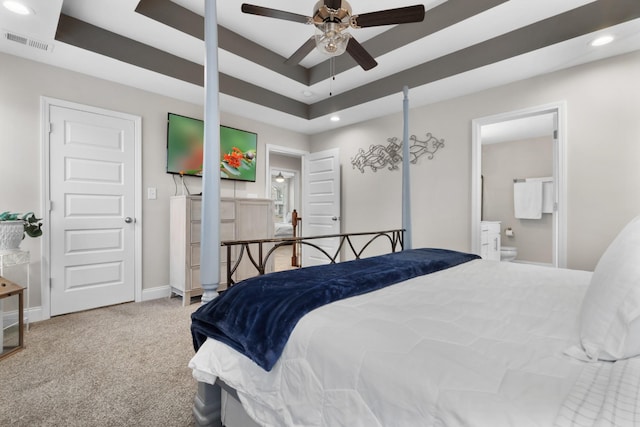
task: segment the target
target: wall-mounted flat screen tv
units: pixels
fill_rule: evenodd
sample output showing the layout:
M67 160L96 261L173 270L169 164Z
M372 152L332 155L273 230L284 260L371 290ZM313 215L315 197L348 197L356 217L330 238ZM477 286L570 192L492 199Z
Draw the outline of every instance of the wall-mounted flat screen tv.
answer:
M167 138L167 173L195 176L202 176L203 168L204 134L204 121L172 113L168 113ZM257 133L255 133L220 125L220 178L256 182L256 173Z

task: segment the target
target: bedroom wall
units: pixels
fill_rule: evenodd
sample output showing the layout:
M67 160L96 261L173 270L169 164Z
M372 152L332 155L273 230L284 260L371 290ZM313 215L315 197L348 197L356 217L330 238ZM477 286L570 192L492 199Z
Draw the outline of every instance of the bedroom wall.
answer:
M553 141L551 136L531 139L482 145L482 172L484 184L483 219L493 221L501 221L501 245L506 246L513 246L517 248L518 253L517 260L529 262L552 264L552 235L553 229L552 214L543 214L541 219L520 219L514 217L514 201L513 180L518 179L553 176ZM506 236L504 230L509 227L514 231L513 236Z
M31 211L41 214L40 119L40 97L45 96L142 116L142 184L144 196L148 187L157 187L157 200L143 199L142 283L145 294L155 294L153 289L162 289L168 285L168 251L169 197L177 192L171 175L166 174L166 123L167 111L202 119L204 109L201 105L188 103L62 69L4 54L0 54L0 163L0 210ZM227 114L221 114L221 124L256 132L258 136L258 158L257 181L253 183L240 183L233 181L222 181L222 196L265 197L265 144L275 144L308 150L308 136ZM31 270L30 307L41 306L40 260L42 239L29 239L24 241L22 247L31 251ZM192 194L201 192L201 179L186 177L185 181Z
M301 161L300 157L296 157L283 155L275 153L270 153L270 166L275 169L281 168L284 169L296 171L301 171Z
M640 170L637 166L640 158L640 85L635 81L640 73L640 51L434 104L410 109L410 133L423 138L428 131L445 140L445 145L430 161L423 157L412 168L412 211L414 226L414 247L431 246L470 250L471 119L558 101L567 102L568 166L568 267L591 270L606 247L624 225L640 212ZM168 267L158 267L168 256L168 235L157 230L166 230L168 225L168 198L176 192L171 176L164 173L165 155L166 112L170 111L201 118L203 107L0 53L0 146L2 150L0 157L0 210L33 211L41 214L40 115L40 96L47 96L142 116L143 188L157 187L158 200L143 200L143 289L151 290L168 285ZM394 114L310 137L232 115L222 114L222 124L258 133L258 156L264 156L264 144L274 144L316 151L340 146L342 162L342 207L343 231L355 232L401 227L401 180L399 171L378 170L362 173L352 167L351 160L360 148L366 149L372 144L387 144L386 138L402 136L402 115ZM264 196L264 162L259 160L257 183L222 182L223 196ZM22 246L32 254L30 307L40 306L40 239L27 239ZM186 179L192 193L200 192L198 178ZM403 102L400 92L396 102Z
M636 84L640 71L640 51L486 90L470 95L410 110L410 133L422 137L427 131L445 140L445 147L437 152L433 160L422 159L411 167L413 235L414 247L431 246L470 250L471 121L476 118L562 101L567 104L567 186L568 196L567 263L570 268L592 270L606 247L628 221L640 213L640 119L640 85ZM361 173L349 164L359 148L367 149L371 144L385 144L388 136L402 136L402 114L396 114L312 136L313 151L337 147L341 149L343 194L342 208L343 231L359 231L391 228L401 225L401 179L399 171L378 170ZM402 96L400 87L397 101L401 106Z

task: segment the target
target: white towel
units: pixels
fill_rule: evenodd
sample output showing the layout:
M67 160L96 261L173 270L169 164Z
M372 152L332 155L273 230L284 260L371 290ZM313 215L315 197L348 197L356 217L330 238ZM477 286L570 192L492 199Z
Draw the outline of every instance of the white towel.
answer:
M553 213L554 209L554 190L553 181L542 181L542 213Z
M527 178L525 182L533 182L538 181L542 182L542 213L554 213L554 192L553 177L541 177L539 178Z
M514 209L516 218L525 219L540 219L542 216L542 181L530 181L526 182L514 182Z

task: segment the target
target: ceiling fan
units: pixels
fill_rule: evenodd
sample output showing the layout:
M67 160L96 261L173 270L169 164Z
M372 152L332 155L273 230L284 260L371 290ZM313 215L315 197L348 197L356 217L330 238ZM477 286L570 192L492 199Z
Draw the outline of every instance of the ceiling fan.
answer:
M315 48L330 56L340 55L346 51L365 71L377 66L377 62L351 34L346 30L350 27L355 29L360 28L417 22L424 21L425 9L422 4L353 15L351 7L346 0L320 0L315 4L313 15L309 17L295 13L242 3L241 10L245 13L308 24L313 24L316 28L316 33L287 59L286 63L296 64L304 58Z

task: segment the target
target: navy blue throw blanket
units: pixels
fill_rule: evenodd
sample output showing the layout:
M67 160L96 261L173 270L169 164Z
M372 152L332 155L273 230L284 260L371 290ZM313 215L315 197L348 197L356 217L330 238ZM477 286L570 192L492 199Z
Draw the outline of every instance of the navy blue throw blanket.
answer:
M273 273L244 280L231 288L193 313L191 328L195 351L201 346L208 336L221 341L248 357L268 372L279 358L290 335L298 321L308 312L331 302L369 292L422 275L442 270L480 257L476 255L441 249L414 249L357 260Z

